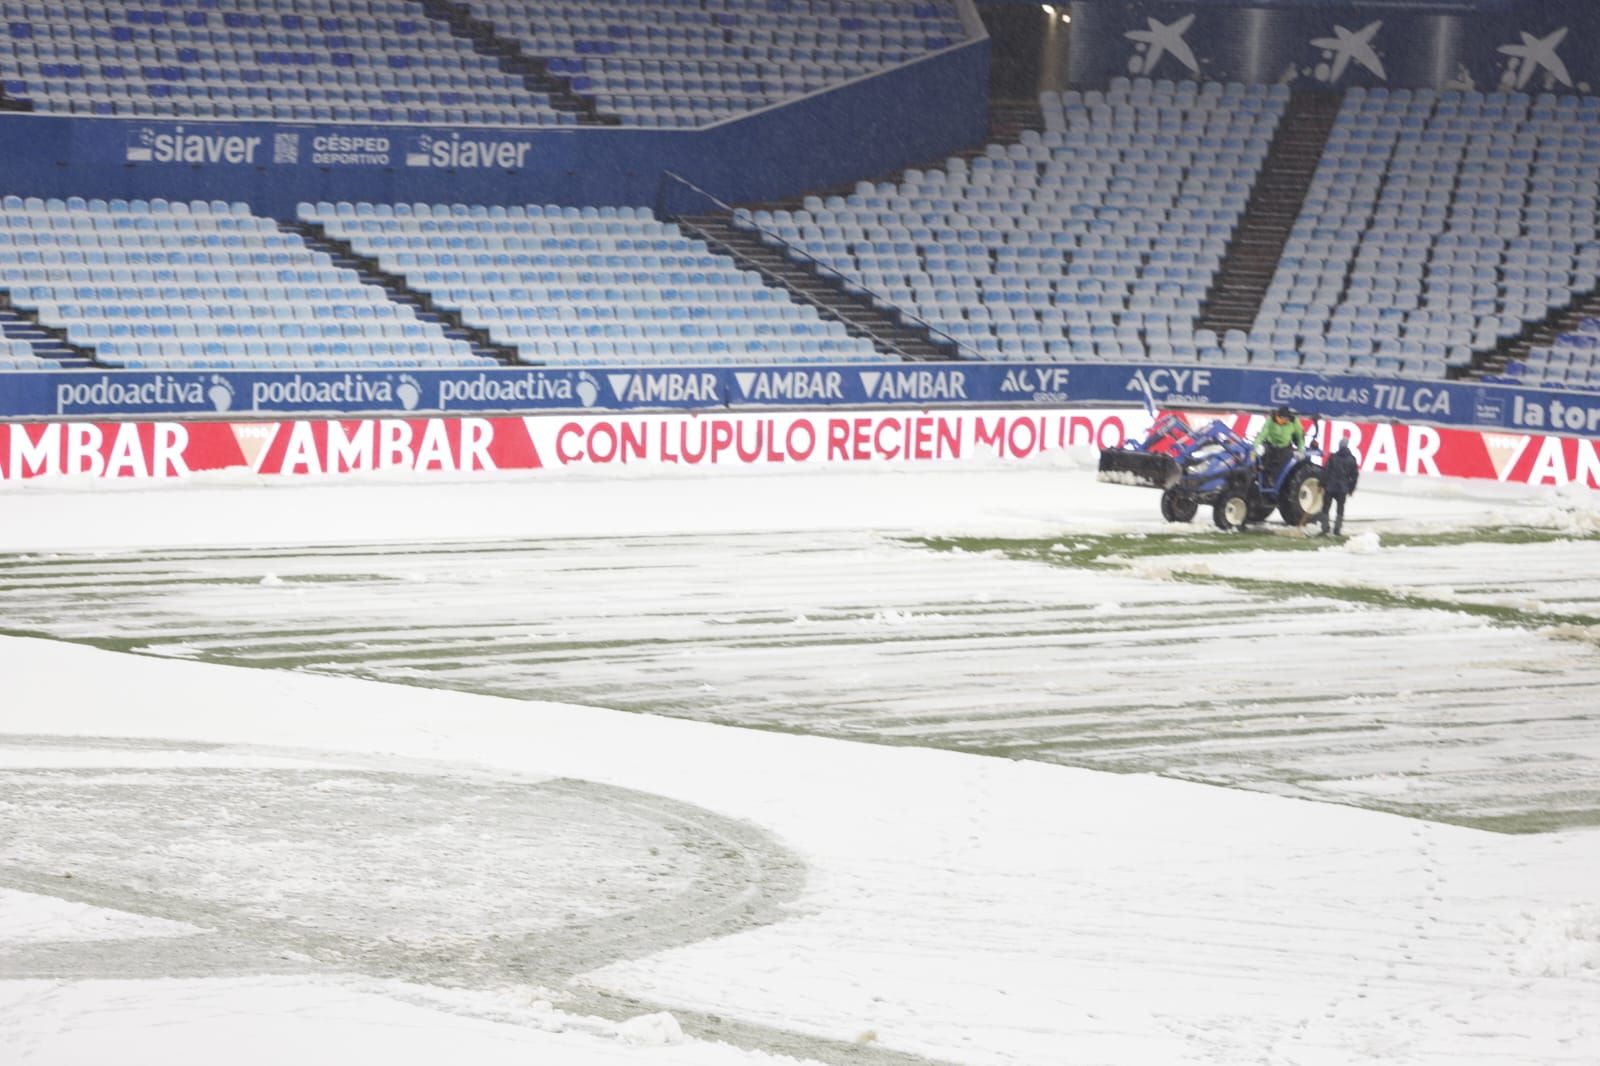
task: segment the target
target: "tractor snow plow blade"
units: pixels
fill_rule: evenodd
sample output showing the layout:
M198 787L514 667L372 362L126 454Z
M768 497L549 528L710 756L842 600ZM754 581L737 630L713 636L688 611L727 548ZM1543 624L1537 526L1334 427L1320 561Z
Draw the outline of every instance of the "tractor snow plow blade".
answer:
M1103 482L1165 489L1178 483L1181 477L1181 470L1176 460L1170 456L1129 449L1102 449L1097 479Z

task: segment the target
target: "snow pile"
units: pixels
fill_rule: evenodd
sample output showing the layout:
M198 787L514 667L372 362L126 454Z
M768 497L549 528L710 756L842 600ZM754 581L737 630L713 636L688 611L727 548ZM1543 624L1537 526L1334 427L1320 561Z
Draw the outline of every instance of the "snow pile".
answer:
M1103 563L1127 567L1130 573L1141 579L1163 581L1190 576L1206 577L1213 576L1215 572L1209 563L1194 557L1171 557L1163 559L1140 558L1136 559L1119 555L1109 555L1101 559Z
M631 1046L646 1047L663 1047L683 1043L684 1035L675 1017L666 1011L637 1016L618 1025L617 1032L620 1041Z
M569 1019L547 999L542 997L534 997L528 1002L524 1020L525 1024L530 1024L544 1032L559 1033L566 1031Z
M1149 485L1149 478L1129 471L1105 470L1098 473L1099 480L1105 483L1137 487L1145 487Z
M96 941L141 937L179 937L192 935L201 931L188 924L98 907L63 899L0 888L0 944L57 943L69 941Z
M1523 505L1496 511L1492 513L1493 524L1513 526L1531 526L1581 537L1600 535L1600 496L1585 487L1577 485L1568 485L1555 489L1546 489L1542 495Z
M1325 790L1331 795L1361 794L1367 796L1403 796L1412 790L1413 782L1403 776L1391 775L1376 775L1357 778L1319 782L1316 787Z
M1341 548L1345 551L1356 554L1371 554L1377 552L1381 549L1380 537L1378 533L1369 531L1350 537Z
M1548 977L1600 977L1600 907L1587 907L1537 916L1525 947L1516 960L1516 972L1526 975Z
M1541 634L1555 638L1585 642L1593 645L1600 646L1600 626L1592 626L1565 624L1545 627L1539 630Z
M1577 536L1591 536L1600 535L1600 511L1595 510L1592 501L1586 501L1589 505L1555 509L1552 526L1559 531Z
M905 626L913 623L918 617L909 612L895 609L889 609L875 612L870 618L860 619L860 624L874 626Z

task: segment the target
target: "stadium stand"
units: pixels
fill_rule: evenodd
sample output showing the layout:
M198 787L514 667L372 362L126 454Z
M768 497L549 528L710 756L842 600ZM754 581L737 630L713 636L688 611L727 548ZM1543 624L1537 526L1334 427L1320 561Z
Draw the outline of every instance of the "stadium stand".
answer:
M742 212L740 221L802 248L891 305L905 306L986 359L1248 360L1248 352L1232 343L1212 351L1196 334L1193 323L1243 208L1289 94L1278 87L1123 80L1106 92L1043 94L1044 133L1024 132L1014 145L991 144L975 159L951 158L940 168L907 171L900 183L859 184L852 196L808 197L800 210Z
M1150 360L1421 377L1473 375L1581 389L1600 382L1600 97L1352 88L1339 98L1272 86L1115 79L1106 90L1042 94L1039 128L886 181L720 218L658 219L649 209L304 203L295 222L259 218L238 203L6 199L0 215L0 364L233 366L476 365L487 359L535 363L817 361L957 355L997 360ZM700 123L942 45L960 26L943 6L884 0L784 0L781 25L766 0L714 0L687 10L660 0L622 16L552 3L539 23L494 0L471 7L559 69L631 122ZM353 69L444 85L459 74L489 92L473 113L418 97L427 116L545 119L544 111L493 111L493 95L514 87L520 108L536 98L431 18L389 0L319 0L314 13L254 0L243 22L201 0L152 8L40 5L3 0L13 58L55 75L62 93L34 98L72 111L98 100L123 49L146 65L119 67L118 105L165 107L181 97L150 92L146 67L206 36L204 57L177 61L207 93L181 95L186 107L231 106L233 84L255 85L286 38L336 39L364 49L357 67L311 73L251 114L352 115L351 100L321 92ZM1234 267L1255 208L1278 227L1260 284L1229 290L1226 317L1213 301ZM880 316L876 333L791 284L788 293L762 283L785 258ZM1322 124L1309 139L1278 136L1288 119ZM750 62L765 70L763 85L731 88ZM81 46L83 69L64 77L59 60ZM896 324L909 332L905 346L883 343Z
M0 1L0 71L7 97L46 113L260 119L430 123L577 124L577 112L553 107L549 94L531 91L523 75L509 72L408 0L241 0L224 11L213 1L42 4L31 0Z
M532 6L512 0L470 0L470 8L505 38L518 42L526 53L544 58L551 72L571 78L572 91L591 96L602 112L617 114L628 125L696 126L811 92L955 44L966 36L949 0L711 0L693 5L656 0L620 5L550 2Z
M694 126L814 91L958 42L966 36L948 0L714 0L692 7L659 0L638 4L520 3L480 0L469 8L439 0L242 0L223 10L212 0L47 5L27 0L5 0L0 5L0 71L7 99L46 113L334 121L538 125L620 122L636 125Z
M642 208L319 203L301 205L298 217L430 296L437 305L458 310L462 321L516 351L524 362L577 364L629 362L648 363L805 362L881 359L869 341L849 335L842 324L823 320L814 308L793 302L784 291L765 286L760 275L743 269Z
M65 341L62 332L43 326L25 312L11 306L8 294L0 290L0 368L45 370L87 365L89 360L82 351Z
M5 337L0 339L0 367L8 369L20 369L38 365L38 358L34 355L32 346L26 342Z
M940 169L907 171L899 183L859 183L853 196L807 197L799 209L741 212L736 220L775 244L790 242L840 271L886 306L905 306L987 359L1155 359L1386 375L1438 377L1495 368L1490 355L1595 290L1599 265L1600 99L1519 94L1352 89L1344 99L1252 326L1218 334L1196 324L1273 132L1287 89L1118 80L1107 93L1044 94L1045 132L986 147L977 159L952 158ZM1508 375L1582 387L1589 383L1590 334L1574 328L1505 368Z
M15 330L33 329L39 339L6 346L9 360L49 357L40 347L56 343L38 327L55 327L68 344L54 353L57 361L90 351L102 364L127 367L254 368L485 365L499 353L531 363L846 361L882 358L872 345L802 304L640 208L493 207L457 205L305 204L299 228L255 216L242 204L22 199L11 195L0 210L0 276L8 302L37 321L18 319Z
M1600 388L1600 318L1585 317L1573 332L1559 334L1551 345L1531 347L1525 359L1508 365L1508 377L1521 383L1558 388L1589 389Z
M1519 94L1351 89L1251 337L1251 345L1297 348L1309 369L1435 376L1474 365L1474 352L1487 352L1595 287L1600 268L1596 223L1600 194L1600 99Z
M93 350L101 362L133 368L344 367L381 364L399 366L471 366L485 362L465 341L447 337L439 323L420 320L411 308L391 301L385 291L334 265L326 253L309 249L298 234L282 232L272 220L253 216L244 205L213 202L39 200L7 196L0 206L0 279L15 306L32 310L40 323L61 329L72 345Z

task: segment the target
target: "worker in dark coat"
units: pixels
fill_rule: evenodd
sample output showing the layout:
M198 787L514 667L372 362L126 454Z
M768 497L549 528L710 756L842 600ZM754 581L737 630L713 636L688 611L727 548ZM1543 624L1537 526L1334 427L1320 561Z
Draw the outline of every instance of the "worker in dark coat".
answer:
M1337 504L1337 514L1333 523L1333 533L1340 536L1344 517L1347 497L1355 493L1359 476L1359 464L1349 445L1348 439L1342 439L1333 455L1326 462L1322 478L1325 497L1325 503L1320 516L1321 533L1328 534L1330 514Z

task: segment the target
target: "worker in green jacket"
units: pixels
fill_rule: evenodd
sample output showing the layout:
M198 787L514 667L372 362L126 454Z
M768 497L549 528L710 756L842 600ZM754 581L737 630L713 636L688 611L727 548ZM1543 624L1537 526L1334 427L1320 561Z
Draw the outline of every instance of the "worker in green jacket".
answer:
M1288 406L1280 406L1264 424L1257 434L1254 442L1262 453L1262 464L1269 482L1274 479L1282 466L1298 451L1305 447L1305 436L1303 426Z

